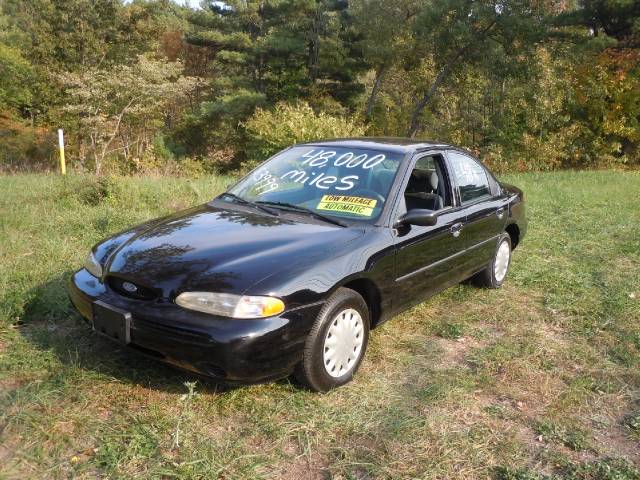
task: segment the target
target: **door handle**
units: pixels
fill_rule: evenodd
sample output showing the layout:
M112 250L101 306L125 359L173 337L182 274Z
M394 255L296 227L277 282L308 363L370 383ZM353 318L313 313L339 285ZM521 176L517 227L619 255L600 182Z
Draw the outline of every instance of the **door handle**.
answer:
M450 229L450 231L454 237L458 238L463 228L463 224L461 223L457 223L453 225L452 225Z
M505 207L500 207L496 212L497 217L500 219L502 219L504 215L505 211Z

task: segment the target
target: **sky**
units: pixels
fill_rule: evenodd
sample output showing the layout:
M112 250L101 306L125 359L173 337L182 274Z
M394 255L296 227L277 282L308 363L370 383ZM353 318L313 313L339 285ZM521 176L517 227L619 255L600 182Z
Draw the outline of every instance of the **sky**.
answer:
M185 5L189 6L193 8L199 8L200 6L201 0L172 0L176 3L181 5ZM226 6L227 5L224 1L220 0L210 2L213 4L218 4L222 7ZM125 2L123 3L128 3L132 1L130 0L122 0Z
M187 5L193 8L198 8L200 5L201 0L172 0L179 4L183 5ZM225 1L214 1L213 4L218 4L225 5Z

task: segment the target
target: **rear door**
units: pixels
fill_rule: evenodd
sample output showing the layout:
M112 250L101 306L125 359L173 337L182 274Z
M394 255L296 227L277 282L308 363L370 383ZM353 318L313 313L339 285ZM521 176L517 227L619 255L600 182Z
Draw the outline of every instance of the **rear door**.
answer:
M508 212L504 199L500 194L499 186L490 174L479 161L459 151L449 150L446 154L449 167L454 185L455 194L462 213L464 213L464 224L461 235L465 245L464 265L465 275L469 275L483 268L492 258L495 251L498 236L504 231Z

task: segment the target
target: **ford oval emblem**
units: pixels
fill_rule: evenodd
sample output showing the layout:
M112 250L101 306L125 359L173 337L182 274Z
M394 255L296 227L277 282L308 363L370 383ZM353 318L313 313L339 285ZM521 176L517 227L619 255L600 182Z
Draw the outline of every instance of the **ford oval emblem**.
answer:
M132 283L126 281L122 283L122 288L128 292L133 293L137 291L138 289L138 287Z

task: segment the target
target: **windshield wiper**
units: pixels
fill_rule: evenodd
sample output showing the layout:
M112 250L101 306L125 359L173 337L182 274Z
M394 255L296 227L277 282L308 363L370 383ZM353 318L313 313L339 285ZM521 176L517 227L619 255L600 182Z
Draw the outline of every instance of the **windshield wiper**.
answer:
M335 225L343 227L347 227L348 225L338 220L328 216L319 213L309 208L289 203L284 202L268 201L259 201L255 204L266 204L277 208L281 208L287 210L291 210L296 212L305 213L316 218Z
M253 202L245 199L237 195L230 192L223 192L219 197L225 196L232 199L238 203L244 205L251 206L267 213L273 216L279 216L279 213L273 210L257 203L259 202Z

